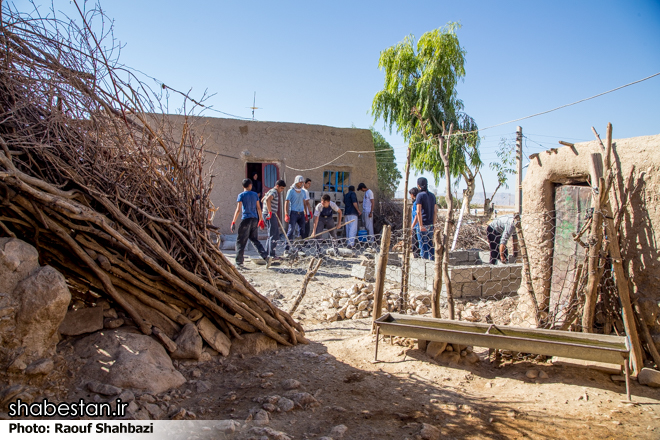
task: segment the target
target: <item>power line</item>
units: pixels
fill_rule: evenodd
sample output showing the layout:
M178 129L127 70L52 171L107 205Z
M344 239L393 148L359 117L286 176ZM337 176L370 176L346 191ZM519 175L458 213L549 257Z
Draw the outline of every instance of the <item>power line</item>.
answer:
M548 110L501 123L487 127L467 132L455 133L450 136L461 136L478 132L494 128L515 122L528 119L549 113L599 97L613 92L647 80L660 75L660 72L649 76L598 94L590 97L586 98ZM286 167L292 170L302 172L315 170L331 164L345 155L349 153L355 153L362 154L375 153L375 151L368 151L346 151L336 158L325 164L315 167L307 169L298 169L287 166ZM425 140L409 144L410 146L429 142L429 140Z

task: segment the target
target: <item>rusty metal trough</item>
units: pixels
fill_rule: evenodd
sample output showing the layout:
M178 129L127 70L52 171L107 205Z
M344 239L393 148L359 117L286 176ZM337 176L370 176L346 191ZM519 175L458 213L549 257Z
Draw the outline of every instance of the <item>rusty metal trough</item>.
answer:
M375 360L377 361L379 335L405 337L428 341L434 341L477 346L528 353L610 363L624 366L626 382L626 394L630 401L629 370L630 344L627 337L553 330L537 329L458 321L388 313L374 321L377 335L375 351Z

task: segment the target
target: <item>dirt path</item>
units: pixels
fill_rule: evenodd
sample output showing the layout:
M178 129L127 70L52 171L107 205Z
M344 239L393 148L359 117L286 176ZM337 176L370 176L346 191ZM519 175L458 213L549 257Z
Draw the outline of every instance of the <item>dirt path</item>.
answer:
M220 359L204 364L179 365L180 369L192 382L186 385L191 391L176 390L173 403L196 413L198 418L244 420L269 402L268 396L283 396L307 392L319 401L288 412L271 411L268 428L283 432L296 439L320 438L329 435L333 427L344 424L348 429L343 438L358 439L388 439L419 438L424 424L435 425L444 438L649 438L660 438L660 390L632 384L633 404L625 404L624 384L612 382L608 373L523 360L499 368L486 360L487 349L474 349L482 361L468 367L450 367L432 360L416 348L390 344L388 339L380 344L379 363L372 363L375 338L370 332L370 321L365 319L323 323L318 316L320 299L331 289L350 286L355 280L320 271L297 315L304 325L312 344L263 353L255 357ZM246 273L262 292L274 295L281 306L287 309L303 275L275 273L271 276L258 274L266 269L251 267ZM548 379L528 379L525 373L531 369L547 372ZM194 392L197 379L211 384L211 391L201 394ZM285 390L281 382L289 379L300 381L300 388Z

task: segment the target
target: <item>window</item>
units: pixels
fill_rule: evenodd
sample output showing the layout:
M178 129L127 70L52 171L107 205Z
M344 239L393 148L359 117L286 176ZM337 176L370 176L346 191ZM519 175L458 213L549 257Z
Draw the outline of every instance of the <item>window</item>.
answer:
M330 192L343 192L347 189L350 184L350 172L340 171L324 171L323 184L323 191Z

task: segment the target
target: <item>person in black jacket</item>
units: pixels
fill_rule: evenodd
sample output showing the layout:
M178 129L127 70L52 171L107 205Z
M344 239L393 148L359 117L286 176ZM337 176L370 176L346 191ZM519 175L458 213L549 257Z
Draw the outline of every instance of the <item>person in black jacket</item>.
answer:
M353 220L353 222L346 225L347 246L351 248L354 246L357 233L357 220L361 213L359 209L358 200L355 192L355 188L352 184L348 189L348 192L344 195L345 215L345 220L347 223Z

